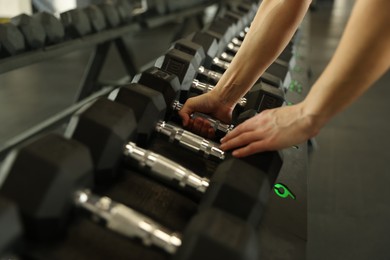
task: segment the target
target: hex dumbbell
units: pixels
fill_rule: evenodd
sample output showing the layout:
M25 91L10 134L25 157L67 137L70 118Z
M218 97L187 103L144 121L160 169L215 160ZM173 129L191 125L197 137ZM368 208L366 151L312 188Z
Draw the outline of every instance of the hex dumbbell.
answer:
M36 19L26 14L20 14L20 15L13 17L10 22L12 23L19 28L22 33L23 34L26 41L27 45L30 49L34 49L41 48L44 46L46 39L46 33L41 23Z
M25 40L23 35L19 29L14 24L10 23L6 23L4 24L0 24L0 33L1 53L1 57L5 57L15 55L20 53L24 51L26 47L25 44Z
M179 93L179 84L177 79L172 75L166 73L156 68L151 68L136 76L132 80L162 93L168 109L171 110L177 111L181 108L181 104L177 100ZM284 94L282 90L274 88L262 83L259 83L252 88L247 94L245 99L241 99L241 104L234 111L234 122L237 123L236 119L244 110L253 109L260 112L266 109L269 109L281 106L284 101ZM196 113L192 116L198 117L202 117L209 121L214 128L216 132L218 140L233 128L229 124L225 124L206 115L198 113ZM238 121L242 121L240 118ZM194 81L192 85L194 85Z
M33 18L39 21L43 27L45 31L46 35L46 44L55 44L60 42L63 41L63 40L65 36L65 32L64 27L60 20L58 19L53 15L46 12L44 12L34 13Z

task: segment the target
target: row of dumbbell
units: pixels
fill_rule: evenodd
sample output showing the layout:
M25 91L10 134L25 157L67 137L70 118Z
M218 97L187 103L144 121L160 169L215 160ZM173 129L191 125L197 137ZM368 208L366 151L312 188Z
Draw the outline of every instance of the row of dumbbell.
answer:
M86 111L86 110L90 111L91 110L96 112L99 109L97 104L99 103L100 104L106 103L104 106L103 104L103 107L107 114L107 111L111 111L113 114L117 115L119 114L119 110L115 112L113 108L109 109L107 108L107 104L110 103L111 102L104 101L100 101L93 105L88 109L84 110ZM56 143L55 138L53 139L48 139L51 141L40 141L52 144L55 146L51 148L55 150L50 150L50 148L48 148L49 150L48 154L54 154L56 155L56 159L54 160L58 160L58 150L56 153L56 149L58 149L58 146L55 145L54 144ZM127 148L131 148L132 149L127 149L127 153L131 154L132 153L142 157L143 150L140 148L136 149L136 147L132 146L129 144L128 143ZM80 125L82 126L89 123L84 123L86 122L88 122L95 116L90 116L86 115L87 120L80 120L80 118L76 119L75 118L72 122L77 122L77 125L80 126ZM154 243L156 243L162 246L167 249L168 248L175 248L174 246L167 244L166 245L166 240L164 243L160 241L158 242L157 240L152 242L153 241L148 241L148 239L144 238L145 242ZM194 219L201 219L203 220L198 220L199 223L202 223L207 226L207 229L211 227L209 226L212 226L213 221L203 219L200 217ZM243 244L247 247L251 246L252 248L252 252L250 253L254 253L255 248L252 247L256 245L252 242L254 241L250 239L247 241L245 241L249 243L245 243ZM216 252L218 251L216 247L211 246L212 250L208 250L204 252L207 252L207 256L209 256ZM84 133L84 143L88 138L87 137L87 135L91 135L91 129L85 129L87 132ZM27 166L27 169L31 170L32 168L33 167L28 167L29 164L27 163L28 159L21 159L27 161L20 162L19 165L23 165ZM102 141L102 138L96 138L94 142L93 140L90 144L95 143L97 146L101 146L101 142L100 145L99 145L99 141ZM74 134L75 125L72 123L71 123L69 127L69 129L73 129L74 130L69 130L66 132L73 132ZM150 157L147 157L152 161L156 159L154 158L157 158L154 154L150 154L149 152ZM195 231L193 229L192 232L193 232L198 231L202 231L203 229L203 232L205 231L206 227L202 227L204 228L200 230L198 226ZM80 193L77 195L82 195L86 200L85 196L87 196L88 192ZM110 117L109 121L110 120L112 120L112 114L110 113L111 114L105 117L108 121L108 117ZM239 170L237 169L243 170L242 166L238 166L240 167L236 167L235 171ZM173 240L177 242L178 241L177 237L173 237L167 236L174 239ZM186 252L188 255L189 250L187 249L182 249L183 251L181 252ZM112 127L115 128L112 130L124 129L120 127ZM78 154L77 152L73 151L69 151L70 154ZM32 154L33 158L35 159L37 154L36 153L35 155L33 151ZM13 185L9 184L9 182L5 182L8 183L8 187L16 187ZM190 255L195 255L195 253L193 252L198 252L198 250L191 252ZM113 121L111 121L107 123L109 124L107 125L111 125L113 126ZM100 157L102 160L103 161L107 162L106 158L102 158ZM234 170L231 168L235 168L230 165L228 168L229 169ZM38 145L38 146L41 150L43 146L42 145ZM16 173L12 174L14 175L10 175L15 177L18 174ZM213 234L216 236L220 236L222 234ZM182 185L187 182L184 182L182 181L180 182ZM237 231L239 230L239 225L238 227L236 222L235 225L238 228ZM221 170L221 172L225 173L226 172L225 170ZM103 116L101 115L97 116L96 114L96 116L100 118ZM242 247L241 249L241 253L244 253ZM172 163L168 163L167 165L173 165ZM193 177L195 175L185 175ZM203 182L206 183L208 182L203 179ZM180 175L180 171L179 170L177 175ZM173 131L177 131L179 129L177 128ZM118 93L112 95L117 96ZM217 237L213 237L213 239L217 239ZM177 169L180 167L173 167ZM144 219L146 218L142 217L143 220L146 220ZM108 140L104 138L103 138L103 140ZM194 178L194 180L197 180L197 178ZM215 213L213 213L213 216L215 216ZM134 214L132 214L132 217L134 217ZM189 236L193 236L193 235L191 232L191 235ZM205 250L203 249L199 251L203 251ZM112 142L115 138L113 139L112 139L111 137ZM61 147L63 148L64 147L60 145L60 147ZM169 127L168 129L173 129ZM107 157L107 155L109 154L105 153ZM7 190L7 188L3 188L6 190ZM59 169L62 167L58 167ZM235 182L238 180L234 180ZM89 204L85 204L83 205L87 205ZM190 227L187 229L191 229ZM93 115L93 112L89 112L92 113ZM182 131L181 129L179 132ZM111 145L106 144L109 146ZM36 150L35 152L38 153ZM67 156L64 157L68 158ZM142 165L141 161L140 164ZM249 248L244 249L246 250ZM167 250L170 251L171 249ZM94 125L93 122L92 125ZM96 128L95 131L97 131ZM86 141L88 142L89 142L88 140ZM48 162L45 163L48 164ZM149 165L148 165L149 167L151 166ZM16 168L18 167L16 166L15 166ZM103 124L106 125L108 124ZM143 128L145 127L140 127ZM81 136L83 135L82 133ZM37 156L40 157L42 156ZM152 159L153 157L153 160L150 159ZM35 162L36 164L36 162L34 159ZM168 177L171 178L173 177ZM231 250L233 249L228 249ZM227 252L226 250L225 253ZM82 112L81 114L83 114ZM119 121L121 121L120 119ZM81 122L85 122L83 123ZM85 126L83 127L85 128ZM182 132L181 134L183 134ZM94 157L93 155L92 157ZM162 161L164 161L163 159ZM70 165L72 165L71 163ZM159 165L158 163L157 165ZM151 168L153 168L152 166ZM159 168L158 166L157 168ZM181 174L183 174L182 172ZM18 177L17 179L19 179ZM98 177L97 179L99 179ZM217 177L216 179L218 179ZM11 180L10 182L12 182ZM200 190L202 190L201 188ZM219 196L221 196L220 194ZM54 197L56 197L55 195ZM94 205L96 205L95 203ZM227 226L229 226L228 224ZM135 229L137 229L136 227ZM158 228L157 230L159 230ZM249 251L245 251L247 252ZM160 99L161 101L161 98ZM149 105L150 107L150 104ZM103 111L102 112L103 114ZM184 135L185 137L185 134ZM131 151L133 152L130 152ZM79 166L79 163L78 164ZM103 171L104 173L104 170ZM204 191L204 188L203 189ZM241 192L242 194L242 191ZM242 198L242 195L241 196ZM99 201L100 203L100 200ZM258 213L257 214L258 216ZM226 223L226 220L225 221Z
M3 57L17 54L25 51L42 48L46 46L59 43L68 39L76 38L99 32L109 28L114 28L129 23L133 20L132 6L128 0L117 0L115 1L105 2L98 5L90 5L84 8L73 9L60 14L60 20L51 14L44 12L40 12L30 16L26 14L22 14L12 18L9 23L0 24L0 44L2 48L1 52Z
M0 57L5 57L14 55L25 51L42 48L45 46L59 43L67 39L77 38L85 36L92 33L100 32L106 29L113 28L132 22L142 7L140 7L130 0L117 0L113 1L106 1L97 5L90 5L84 8L79 8L62 13L59 20L54 15L44 12L37 13L32 16L26 14L22 14L12 18L9 23L0 24ZM153 8L166 5L165 3L150 3Z

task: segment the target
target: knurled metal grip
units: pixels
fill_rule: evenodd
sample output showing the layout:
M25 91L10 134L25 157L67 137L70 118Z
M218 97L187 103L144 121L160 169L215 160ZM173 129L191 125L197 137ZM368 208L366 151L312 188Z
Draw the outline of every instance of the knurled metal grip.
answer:
M131 158L136 161L141 168L146 169L152 174L160 178L168 180L177 180L180 186L184 187L188 186L202 193L205 192L209 185L209 179L205 178L199 176L193 172L183 167L179 164L163 156L153 152L138 147L135 143L129 142L124 149L124 154L129 158Z
M195 119L196 118L201 118L208 121L213 129L215 130L213 131L220 131L226 134L232 130L233 130L234 126L229 124L225 124L218 120L212 118L205 114L196 112L192 114L191 113L191 118ZM179 111L182 109L183 105L177 101L174 101L172 105L173 110L178 111Z
M182 146L188 149L201 154L206 158L210 158L209 157L221 160L223 160L225 157L224 151L220 149L218 144L208 140L200 136L185 130L177 126L167 123L163 121L159 121L156 126L156 131L164 135L169 137L170 142L176 142Z
M130 238L140 238L146 246L154 245L163 249L171 254L175 253L178 248L182 243L181 238L176 234L163 227L156 222L140 213L122 204L113 201L107 197L101 197L94 195L88 190L79 190L74 195L74 201L76 205L88 211L93 214L93 216L104 220L106 227L115 232Z

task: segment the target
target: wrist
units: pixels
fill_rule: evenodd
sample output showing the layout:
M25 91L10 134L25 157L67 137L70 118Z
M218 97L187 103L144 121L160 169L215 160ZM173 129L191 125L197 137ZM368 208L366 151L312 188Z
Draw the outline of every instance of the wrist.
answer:
M223 94L219 89L213 89L213 90L207 93L208 94L212 97L212 101L213 99L219 106L230 107L234 107L234 102L232 102L232 100L228 98L224 95Z
M312 137L316 136L324 125L328 122L329 118L323 114L321 112L314 109L308 104L309 103L304 101L298 105L300 105L301 118L302 117L307 125L308 133L309 136Z
M225 107L229 107L229 108L233 109L241 98L238 94L239 93L235 93L238 88L238 87L233 84L229 87L222 87L216 86L213 90L209 92L219 104Z

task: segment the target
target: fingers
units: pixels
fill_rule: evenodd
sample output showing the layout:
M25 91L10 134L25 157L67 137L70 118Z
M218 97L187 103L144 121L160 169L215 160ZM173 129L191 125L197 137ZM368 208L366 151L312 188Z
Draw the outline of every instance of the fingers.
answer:
M256 131L249 131L251 132L246 132L236 136L228 140L223 142L220 147L224 151L233 149L239 147L245 146L253 142L259 141L261 138L260 134Z
M239 158L244 157L257 153L269 150L266 146L264 141L260 140L262 141L254 142L241 148L234 150L232 153L233 156Z
M255 128L252 124L247 123L249 122L247 121L237 126L223 138L219 141L221 141L221 143L225 143L234 138L246 132L252 131L256 129Z
M184 105L182 109L178 112L179 116L182 118L183 126L185 127L189 126L190 122L190 116L193 111L192 110L188 105Z
M204 137L210 138L214 137L215 133L215 131L212 127L209 121L199 117L198 117L192 120L193 124L191 128L189 129L191 130L195 133L200 135Z

